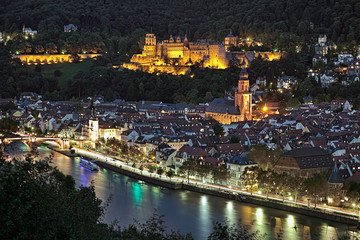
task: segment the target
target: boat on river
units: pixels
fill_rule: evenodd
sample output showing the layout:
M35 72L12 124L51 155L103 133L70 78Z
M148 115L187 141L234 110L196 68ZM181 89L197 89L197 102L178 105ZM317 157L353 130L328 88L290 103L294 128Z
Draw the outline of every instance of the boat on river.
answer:
M86 168L87 168L92 171L97 171L98 169L98 168L95 164L88 160L81 158L80 163L80 165Z

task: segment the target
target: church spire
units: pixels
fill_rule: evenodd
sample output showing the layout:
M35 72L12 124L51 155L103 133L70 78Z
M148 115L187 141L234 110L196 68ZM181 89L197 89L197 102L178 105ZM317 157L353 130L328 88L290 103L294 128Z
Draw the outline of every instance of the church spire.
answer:
M248 73L245 67L246 66L242 66L242 69L239 75L239 80L248 80Z

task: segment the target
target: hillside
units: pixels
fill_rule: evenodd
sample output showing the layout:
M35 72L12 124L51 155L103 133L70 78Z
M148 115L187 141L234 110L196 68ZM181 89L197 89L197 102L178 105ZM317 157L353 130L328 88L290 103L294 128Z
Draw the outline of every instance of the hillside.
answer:
M220 41L231 30L235 35L256 37L267 43L272 44L285 48L292 42L303 41L308 34L327 34L331 40L338 43L356 41L360 41L360 2L355 0L347 0L342 2L333 0L280 0L276 1L268 0L200 0L196 1L158 0L64 0L55 1L39 0L29 0L25 1L13 0L3 0L0 9L0 31L12 33L21 30L23 24L39 31L39 36L36 41L42 43L55 42L59 48L63 47L64 42L81 41L86 44L103 41L109 49L116 52L123 51L136 50L138 39L146 32L153 31L161 39L168 38L169 34L183 34L187 33L190 39L209 38ZM75 34L63 34L63 26L70 23L77 25L80 31Z

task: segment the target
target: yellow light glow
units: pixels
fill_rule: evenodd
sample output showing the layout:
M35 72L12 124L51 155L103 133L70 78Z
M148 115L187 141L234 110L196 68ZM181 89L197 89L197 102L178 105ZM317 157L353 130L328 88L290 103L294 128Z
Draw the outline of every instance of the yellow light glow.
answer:
M268 109L266 106L266 104L263 108L263 110L265 113Z
M331 203L333 202L333 199L332 198L328 198L328 202Z

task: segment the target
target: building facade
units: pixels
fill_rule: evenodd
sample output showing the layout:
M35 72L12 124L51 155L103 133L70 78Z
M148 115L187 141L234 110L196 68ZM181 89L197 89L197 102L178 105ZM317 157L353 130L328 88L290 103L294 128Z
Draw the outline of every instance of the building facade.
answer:
M196 42L189 42L187 36L178 36L176 37L170 36L169 40L158 42L156 36L150 32L145 38L145 44L142 53L133 55L131 59L131 63L144 66L151 65L164 66L168 65L179 66L190 66L196 64L198 64L204 67L223 69L227 67L227 65L224 45L205 40L201 40Z

